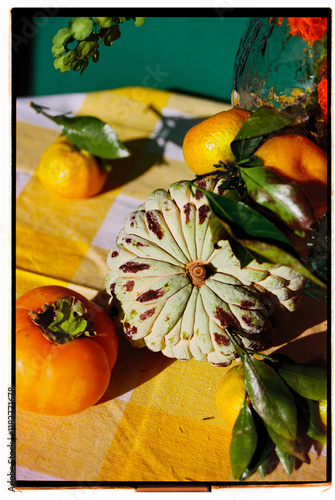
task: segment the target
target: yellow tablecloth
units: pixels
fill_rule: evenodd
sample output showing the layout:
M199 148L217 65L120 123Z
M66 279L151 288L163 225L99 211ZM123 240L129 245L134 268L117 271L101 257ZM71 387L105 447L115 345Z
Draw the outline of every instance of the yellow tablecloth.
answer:
M39 285L61 284L77 290L104 307L107 297L104 291L104 278L107 271L106 256L123 224L124 217L133 210L157 187L167 188L174 181L194 177L183 161L181 145L186 131L198 121L229 107L231 105L159 90L137 87L129 87L114 90L82 94L40 97L32 100L57 112L73 112L83 115L94 115L110 123L132 154L129 158L115 161L114 169L103 192L94 198L81 201L67 201L59 198L44 189L34 172L44 150L60 134L57 126L28 107L29 99L19 99L17 105L17 177L16 234L17 296ZM231 481L229 458L230 431L226 427L215 405L215 394L226 369L197 361L176 361L145 349L134 349L120 334L120 351L108 390L100 402L85 412L65 417L48 417L17 409L17 481L59 481L140 484L152 482L191 482L223 485ZM306 299L304 306L294 315L289 329L279 333L276 349L290 341L287 348L297 361L304 361L326 350L326 308L319 303ZM289 477L278 463L266 480L270 482L306 481L310 483L326 480L326 452L311 449L311 463L298 466ZM256 473L248 482L265 481Z

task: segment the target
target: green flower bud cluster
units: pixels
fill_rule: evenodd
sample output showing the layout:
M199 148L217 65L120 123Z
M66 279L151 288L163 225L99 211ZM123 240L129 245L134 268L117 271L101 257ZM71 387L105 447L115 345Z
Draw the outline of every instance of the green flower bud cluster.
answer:
M135 26L142 26L146 18L140 17L73 17L68 26L60 29L55 35L52 40L52 52L54 59L54 67L62 72L66 72L71 70L83 72L86 68L91 57L93 62L97 62L99 58L99 45L111 46L121 35L119 25L129 20L133 19Z

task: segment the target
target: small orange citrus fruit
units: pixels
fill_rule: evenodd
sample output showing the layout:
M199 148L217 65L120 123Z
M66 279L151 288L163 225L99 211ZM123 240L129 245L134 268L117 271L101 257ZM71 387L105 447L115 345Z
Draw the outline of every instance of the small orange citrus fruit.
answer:
M225 374L219 386L216 396L216 405L223 419L229 428L233 428L242 406L245 399L246 394L244 374L242 365L236 365Z
M228 110L220 112L192 127L186 134L183 143L183 153L185 161L189 168L197 175L202 175L211 172L216 168L213 166L219 164L219 160L224 163L235 160L235 158L231 150L230 145L246 120L252 114L249 111L237 108L233 108Z
M262 144L254 154L258 157L262 159L264 166L269 167L291 181L295 182L305 194L314 210L315 217L318 218L327 212L327 155L323 150L309 139L303 136L296 134L286 134L272 137Z
M86 151L76 149L72 144L65 136L61 135L58 139L47 148L43 154L37 169L37 173L42 184L49 190L62 198L75 199L87 198L95 195L99 193L105 184L107 177L107 172L100 164L97 158Z

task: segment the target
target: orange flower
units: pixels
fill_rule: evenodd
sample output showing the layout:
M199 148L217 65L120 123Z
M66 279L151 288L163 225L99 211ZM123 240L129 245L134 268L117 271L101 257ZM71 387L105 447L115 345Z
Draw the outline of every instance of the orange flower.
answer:
M311 43L323 38L327 29L327 18L317 17L288 17L288 23L291 28L291 35L299 35L302 39L306 40ZM280 26L282 23L284 18L278 17L278 22Z
M319 84L317 89L318 95L318 100L322 111L322 115L325 122L327 123L327 78L322 78Z

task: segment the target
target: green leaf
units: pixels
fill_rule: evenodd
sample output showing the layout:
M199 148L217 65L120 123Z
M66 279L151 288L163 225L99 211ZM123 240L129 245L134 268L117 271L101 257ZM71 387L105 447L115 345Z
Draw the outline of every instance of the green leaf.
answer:
M252 168L240 168L241 175L246 185L250 197L259 204L269 209L282 219L292 230L308 230L315 220L312 208L305 195L295 184L290 182L286 179L269 168L263 167L254 167Z
M233 252L240 262L241 269L243 269L244 268L254 260L254 258L250 252L242 245L233 239L230 243Z
M39 113L41 113L59 125L63 133L73 145L92 154L92 155L106 159L114 159L128 157L130 153L120 140L112 127L96 117L90 116L82 116L68 117L64 115L51 116L43 110L48 109L30 102L30 105Z
M292 455L283 450L278 446L276 446L275 449L276 453L286 472L286 473L291 474L293 470L294 464L294 455Z
M241 480L246 480L253 474L257 471L263 477L265 477L268 471L268 467L270 459L270 454L273 447L273 443L268 434L263 424L258 430L258 442L256 451L252 460L248 467L241 476Z
M251 411L246 400L245 400L242 406L234 426L232 440L230 446L230 454L232 473L233 479L239 479L249 464L255 452L257 444L257 434L255 425Z
M245 139L236 141L236 138L231 144L231 149L234 155L238 160L242 160L250 157L258 148L263 139L262 135L255 137L249 137Z
M237 168L241 168L239 167L246 168L262 166L263 164L263 160L257 156L252 155L247 158L243 159L236 163Z
M263 420L267 427L272 429L283 438L291 441L296 438L297 428L297 411L295 402L293 397L286 385L273 368L263 361L257 359L247 354L243 354L242 358L247 392L255 410Z
M320 417L319 410L318 402L308 399L307 400L309 411L309 426L307 431L307 435L313 439L322 443L325 444L327 443L327 433L322 424Z
M263 240L268 240L278 242L286 245L292 247L291 243L281 231L271 222L266 218L246 204L240 201L238 201L204 190L210 206L212 210L221 220L231 222L238 226L242 230L244 234L256 238L260 238Z
M270 107L262 106L251 115L245 122L231 144L231 149L234 155L239 161L248 158L251 154L257 150L261 142L265 136L279 131L296 122L295 118L284 111L275 109Z
M316 366L292 363L283 363L278 369L279 374L292 389L300 395L306 398L318 401L327 398L327 371L325 368Z
M268 455L264 461L258 466L257 471L262 478L265 478L268 472L269 465L270 461L270 456Z
M267 430L272 441L278 447L284 452L288 454L296 457L300 460L304 462L308 462L307 447L303 448L298 445L296 439L292 440L286 438L279 434L273 429L267 425L266 426Z
M108 124L95 117L84 116L69 118L64 116L57 122L61 127L63 133L69 140L72 144L82 149L87 151L93 155L106 159L114 159L127 157L131 154L126 147L121 142L113 128Z

